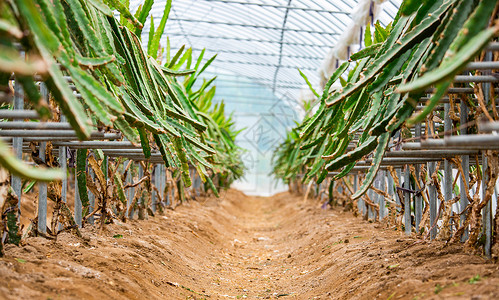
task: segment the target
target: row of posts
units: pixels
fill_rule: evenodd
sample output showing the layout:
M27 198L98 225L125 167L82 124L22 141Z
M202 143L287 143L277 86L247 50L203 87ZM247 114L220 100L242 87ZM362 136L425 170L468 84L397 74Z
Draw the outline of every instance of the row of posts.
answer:
M420 188L424 187L425 178L420 178L421 164L414 165L416 178L413 178L420 184L411 183L411 173L409 165L394 167L396 175L400 182L402 198L398 195L394 179L386 168L380 168L373 183L373 187L386 193L389 197L389 201L394 200L398 207L399 214L403 203L404 209L403 222L405 234L409 235L413 232L420 233L424 207L424 203ZM459 195L454 193L453 184L456 180L457 170L453 170L450 160L444 160L440 170L443 174L441 191L445 202L451 201L455 197L459 197L459 202L452 207L452 213L457 214L461 213L460 218L460 224L450 224L456 227L464 223L466 216L465 210L469 203L465 187L469 182L469 155L462 155L461 160L463 174L459 174ZM430 232L429 237L433 240L438 234L438 214L440 202L438 200L437 186L433 183L431 176L436 172L437 162L426 162L428 180L427 183ZM359 214L371 220L381 220L388 216L389 211L387 202L384 195L376 193L373 189L369 189L367 195L379 208L379 216L375 209L360 198L356 201ZM490 251L493 229L493 215L492 204L498 202L496 193L482 211L483 223L483 233L485 237L485 254L490 256ZM483 202L487 179L487 174L485 157L482 157L482 172L483 183L480 190L474 190L470 189L470 193L479 193ZM363 178L358 173L351 176L353 180L353 192L359 188L359 181ZM318 190L321 201L325 198L326 193L321 193L327 184L335 184L326 182L310 190ZM461 118L466 118L466 105L461 105ZM466 229L461 239L463 242L468 239L468 232ZM309 188L305 185L300 186L304 193ZM341 186L337 186L337 192L342 193ZM445 107L447 116L449 107L447 103ZM415 131L420 134L420 126ZM464 134L467 129L461 128ZM446 127L446 132L450 129Z
M399 197L393 178L383 165L378 172L373 183L374 187L387 193L391 199L399 206L404 206L403 224L405 233L409 235L414 231L420 233L424 207L424 203L420 188L424 187L425 178L420 178L421 164L414 164L415 174L414 180L419 184L411 183L411 173L409 165L399 165L394 167L401 189L403 197ZM460 155L463 173L459 175L459 181L456 180L457 170L453 168L452 164L448 159L444 159L440 167L442 182L441 191L445 202L451 201L455 197L459 197L459 202L452 207L452 214L460 214L459 223L450 225L457 227L466 221L466 210L469 204L466 187L470 181L470 155ZM436 172L437 162L429 161L426 165L428 179L427 183L430 232L429 237L433 240L437 235L439 229L438 220L439 205L437 187L430 176ZM357 202L357 208L360 214L372 220L381 220L388 215L388 206L384 196L377 193L372 189L368 189L367 195L375 204L379 205L379 217L375 209L368 205L360 198ZM492 205L497 202L497 195L495 192L482 211L482 220L485 245L485 255L490 256L492 241L494 213ZM483 202L485 196L488 179L487 160L486 156L482 153L481 162L482 167L481 172L482 182L480 191L469 189L470 193L479 193ZM464 101L460 101L460 123L459 134L467 135L468 109ZM448 135L452 130L452 122L450 116L450 104L444 103L444 130ZM359 186L359 175L353 175L353 191L357 190ZM416 124L414 133L417 138L422 136L421 124ZM459 195L454 194L454 182L459 182ZM464 231L461 239L464 243L468 238L468 230ZM490 101L489 93L484 93L486 104ZM491 83L484 83L484 90L488 91ZM307 191L308 186L302 185L301 188L303 192ZM315 190L325 190L322 186L315 186ZM325 193L321 197L322 201ZM343 191L338 190L341 194ZM400 212L400 208L396 211Z
M395 196L398 205L403 201L405 209L403 221L406 234L411 234L412 230L419 232L421 219L423 214L423 200L420 193L412 193L411 191L417 192L418 187L410 184L411 174L408 164L403 168L396 168L397 177L404 180L402 184L403 192L403 200L396 195ZM469 204L468 197L466 193L466 186L470 181L469 169L470 165L469 159L469 155L461 155L461 161L463 173L459 175L459 195L454 195L453 190L453 185L455 178L451 162L447 158L443 163L443 192L444 201L451 201L454 196L459 196L458 206L453 208L453 213L461 213L460 218L461 224L464 223L466 216L465 210ZM429 214L431 230L429 238L433 239L436 237L438 230L437 222L438 212L440 208L437 196L437 188L431 179L432 174L436 171L437 162L427 162L427 175L430 179L428 189ZM493 200L497 201L497 194L487 204L482 212L483 222L483 232L485 235L485 254L490 256L490 250L492 238L492 223L493 219L492 208ZM373 184L375 188L385 191L393 198L395 189L392 176L385 170L381 169L378 173ZM371 188L368 192L368 196L378 204L380 208L379 220L383 219L387 213L384 196L376 194ZM483 179L481 186L481 191L471 191L469 192L480 193L481 197L485 197L486 182L488 181L486 157L482 154L482 166L481 175ZM371 207L367 208L363 200L359 199L358 204L358 209L361 214L367 213L368 218L375 219L375 212ZM445 111L444 130L447 132L451 130L451 123L449 115L449 104L445 104ZM461 104L461 123L465 125L467 118L467 108L463 101ZM422 178L419 178L421 167L418 163L415 167L416 180L421 188L423 186ZM468 238L468 233L466 230L462 237L462 242ZM421 134L420 125L416 130L416 135ZM466 134L466 128L461 127L461 134ZM412 220L411 210L414 210L414 220ZM358 175L355 176L354 182L358 182Z
M159 198L155 189L151 193L151 209L154 213L158 205L164 205L169 206L174 198L175 194L176 185L174 184L170 187L168 195L164 195L166 185L167 177L166 173L169 172L164 164L156 164L154 167L152 182L161 194ZM37 228L38 232L47 233L47 183L41 182L38 185L39 194L38 199L38 219ZM83 219L82 204L79 195L76 173L74 175L74 216L76 224L81 228ZM14 84L14 110L24 110L24 92L21 85L17 80ZM11 174L11 185L14 192L18 197L18 207L21 211L22 187L22 178ZM60 146L58 150L59 154L59 164L64 174L68 174L68 159L67 154L69 149L65 146ZM190 172L193 185L193 190L194 196L199 196L204 187L199 176L196 173L195 169L191 169ZM12 143L14 154L18 159L22 160L23 148L23 137L13 137ZM136 212L134 212L131 206L135 192L135 187L130 187L125 192L127 200L127 216L134 216ZM68 195L68 182L67 177L62 181L61 197L63 202L66 203ZM43 141L39 143L39 157L44 163L47 142ZM49 95L45 83L41 82L40 87L41 96L48 100ZM95 207L95 196L88 190L90 213ZM132 184L133 180L131 172L128 172L125 184ZM138 179L142 178L144 173L141 164L139 164L138 171ZM61 114L60 122L66 122L65 116ZM165 199L164 203L158 204L158 198ZM94 221L93 215L88 220L92 225ZM105 155L105 161L106 167L109 158ZM94 178L93 172L89 168L89 174ZM12 122L23 122L25 121L17 119ZM123 164L126 165L127 161Z
M175 198L175 185L170 186L166 195L165 190L167 182L166 172L169 172L164 164L156 164L154 167L152 183L156 188L151 191L151 211L156 212L158 205L170 206ZM43 233L47 233L47 183L41 182L38 185L39 194L38 197L38 216L37 231ZM74 172L74 218L77 225L81 228L83 215L82 204L79 194L75 167ZM124 192L127 199L126 215L133 219L137 212L131 206L135 193L135 187L130 187ZM202 182L200 178L196 173L194 169L190 169L193 186L192 191L194 197L200 195L203 190ZM138 176L134 178L129 170L126 179L126 183L130 184L139 180L144 174L142 165L138 163ZM61 147L59 159L61 168L67 175L67 167L66 147ZM69 183L66 177L62 182L61 198L64 203L67 203L68 189ZM87 190L89 199L89 214L95 207L95 197L90 190ZM46 141L40 144L40 159L44 160L45 156L45 149ZM22 190L15 191L19 199L19 209L21 209ZM16 176L12 176L12 183L16 182L21 179ZM89 224L94 224L94 219L92 215L88 220ZM94 177L93 170L89 169L90 176ZM159 203L159 199L164 199L163 203ZM129 162L125 161L124 166ZM106 155L105 160L109 160ZM160 194L158 198L157 190Z
M451 201L454 196L459 197L458 205L454 206L452 212L460 214L460 224L464 223L466 219L466 214L465 210L469 204L466 187L470 181L470 159L469 155L460 155L463 174L459 174L459 195L453 195L453 185L457 171L453 172L452 163L446 158L443 163L443 193L444 201ZM413 229L419 233L423 210L423 200L421 194L409 192L418 190L417 186L411 185L409 165L396 169L397 177L403 179L402 188L404 188L403 199L395 196L398 205L403 200L405 209L403 218L405 233L410 235ZM440 207L437 197L437 188L431 180L431 176L436 170L437 162L427 162L427 173L430 178L428 192L430 227L430 238L434 239L438 233L437 218ZM490 257L491 251L493 228L493 212L492 207L493 201L497 201L497 196L495 192L493 197L482 210L483 233L485 237L485 254ZM385 191L393 198L395 190L393 179L388 171L380 169L373 184L375 188ZM481 175L482 179L481 190L474 191L470 189L470 193L479 193L482 201L485 196L488 179L487 160L486 156L482 153L482 164ZM383 219L387 213L385 205L384 196L376 194L371 188L367 195L379 205L380 209L379 220ZM451 104L445 103L444 108L444 131L448 134L452 129L452 123L449 112ZM358 209L361 214L367 214L368 218L376 219L375 212L371 207L367 207L360 198L358 204ZM464 101L460 102L460 124L468 123L468 109ZM419 182L419 186L423 187L422 178L419 177L422 165L416 164L415 169L416 176L415 180ZM461 125L459 131L462 136L468 134L466 125ZM417 124L415 130L416 137L421 137L421 125ZM465 231L461 239L463 242L468 239L468 230ZM484 93L486 105L490 101L489 92ZM488 91L491 83L484 83L484 90ZM358 181L358 175L354 175L354 186ZM412 220L411 210L414 210L414 220Z

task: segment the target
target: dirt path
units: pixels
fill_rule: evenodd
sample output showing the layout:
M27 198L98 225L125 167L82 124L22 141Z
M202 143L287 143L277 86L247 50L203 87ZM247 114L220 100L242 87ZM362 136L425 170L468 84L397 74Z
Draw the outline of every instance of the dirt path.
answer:
M491 263L476 255L462 253L460 246L445 246L439 242L428 243L408 237L378 224L371 224L339 209L323 210L317 202L303 202L302 198L285 193L269 198L245 196L237 191L230 190L224 194L222 200L204 199L193 201L145 221L134 221L124 224L111 224L100 237L92 227L83 229L85 239L79 239L68 234L61 234L55 243L42 238L30 238L24 247L8 246L6 258L0 259L0 299L243 299L499 299L499 265Z

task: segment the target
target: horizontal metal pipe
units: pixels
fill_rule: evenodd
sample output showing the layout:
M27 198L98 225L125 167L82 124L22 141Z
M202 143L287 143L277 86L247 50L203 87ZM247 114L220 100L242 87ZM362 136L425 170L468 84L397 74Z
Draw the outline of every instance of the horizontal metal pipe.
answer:
M138 162L140 161L147 162L155 164L164 164L165 162L161 159L152 159L138 158L132 157L134 158L127 158L129 159Z
M445 144L443 140L428 139L423 141L420 143L416 142L406 143L402 144L402 149L407 150L419 150L432 149L465 150L481 150L485 149L492 150L499 150L499 144L495 145L490 145L486 147L480 144L464 145L465 144L451 145Z
M119 156L126 157L132 159L146 159L144 155L139 153L113 152L105 152L106 154L107 155L111 157L121 157ZM150 159L157 158L161 159L162 157L160 153L151 153L151 155Z
M23 138L23 140L28 141L78 141L79 139L78 137L74 136L70 137L37 137ZM122 137L121 133L106 133L102 136L92 136L86 140L110 140L121 139Z
M438 158L453 157L457 155L474 155L479 153L478 151L468 150L443 150L437 149L435 150L414 150L394 151L390 151L385 153L385 157L423 157Z
M488 46L487 44L486 50L489 51L499 51L499 42L491 42Z
M470 87L464 87L466 88L460 87L456 88L449 88L446 93L449 94L474 94L474 89ZM430 88L425 90L425 93L435 93L436 89L434 88ZM499 93L499 88L495 88L494 91L497 93Z
M76 132L72 130L57 130L53 129L39 130L19 130L15 129L13 130L0 130L0 136L23 137L76 137ZM99 137L104 137L104 132L95 131L91 133L90 137L95 138Z
M432 98L430 97L422 97L420 98L419 99L419 104L424 103ZM442 97L439 101L439 103L449 103L449 97ZM455 100L453 100L457 103L461 101L460 100L459 98L455 98Z
M102 149L104 154L111 157L119 157L124 156L122 157L146 158L143 154L142 149ZM23 152L28 153L32 151L30 147L29 148L29 143L24 143L23 148ZM161 153L157 152L153 152L155 153L151 153L151 158L158 158L162 159ZM56 155L59 151L59 147L54 146L53 151ZM82 149L93 149L90 147L79 147ZM71 150L71 147L67 147L70 148Z
M54 146L64 146L69 147L73 149L86 149L84 148L91 149L126 149L137 148L137 146L128 141L87 141L71 142L53 142Z
M483 134L479 135L475 135L457 136L444 137L444 144L451 146L462 146L460 145L469 146L483 146L485 147L490 146L494 146L499 147L499 135L489 134Z
M105 152L103 153L111 158L112 157L123 157L129 159L141 161L141 160L150 161L156 161L163 162L162 157L163 156L153 155L148 159L146 159L144 155L140 155L136 153L132 154L109 153ZM52 149L52 153L57 156L59 155L59 151L58 147L56 147ZM27 147L23 147L23 153L30 153L32 152L31 148Z
M36 130L51 129L68 130L72 130L72 126L68 123L48 122L0 122L0 129L25 129Z
M445 148L446 146L446 145L443 139L423 139L425 140L421 140L421 147L440 147Z
M401 148L405 151L416 150L435 149L440 149L438 148L426 148L421 145L421 142L406 142L401 144Z
M443 104L450 103L449 98L450 97L442 97L439 101L440 104ZM421 97L419 100L419 104L424 103L429 100L430 100L430 97ZM460 103L461 101L461 99L457 97L454 99L454 103ZM472 99L468 99L475 102L473 103L478 103L478 99L474 98ZM497 99L496 100L496 104L499 104L499 98ZM425 106L420 106L423 107Z
M33 110L0 110L0 119L38 119L40 118L39 113Z
M499 61L483 61L479 62L472 62L467 65L465 69L466 70L482 70L499 69Z
M499 131L499 122L481 122L483 123L479 123L479 130L483 132Z
M108 154L119 155L143 155L143 149L141 148L138 148L134 149L102 149L104 153ZM155 151L151 152L151 155L160 155L162 154L158 151Z
M45 137L23 137L23 141L27 142L31 142L50 141L57 143L57 141L62 142L74 141L78 141L80 139L79 138L75 136L65 137L43 136ZM106 133L103 135L96 136L92 136L87 140L106 140L121 139L122 137L120 133ZM0 134L0 139L3 141L8 143L12 141L12 137L10 136L1 136Z
M420 163L424 163L430 161L438 161L443 159L441 158L432 158L428 157L420 158L411 157L409 158L405 157L401 157L393 158L392 157L388 158L384 157L381 162L381 165L400 165L407 164ZM368 166L372 165L372 159L367 159L362 161L358 161L356 165L361 166Z
M499 78L496 77L491 75L458 75L454 78L454 82L458 83L467 82L499 82Z

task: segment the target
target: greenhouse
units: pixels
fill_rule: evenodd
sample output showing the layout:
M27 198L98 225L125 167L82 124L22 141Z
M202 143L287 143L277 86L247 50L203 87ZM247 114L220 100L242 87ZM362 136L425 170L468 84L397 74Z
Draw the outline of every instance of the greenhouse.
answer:
M499 182L499 2L491 0L321 0L0 0L0 253L0 299L499 299Z

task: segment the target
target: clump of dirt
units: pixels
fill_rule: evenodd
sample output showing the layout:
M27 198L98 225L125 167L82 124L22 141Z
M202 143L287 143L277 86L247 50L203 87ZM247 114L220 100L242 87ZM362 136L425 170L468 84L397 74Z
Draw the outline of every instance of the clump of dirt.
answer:
M463 252L461 245L445 245L440 242L425 242L365 221L339 209L327 210L321 209L319 204L285 192L272 197L251 197L230 189L221 199L201 198L144 221L110 224L100 236L93 226L82 229L83 239L62 232L55 242L39 237L27 239L24 247L7 246L6 257L0 259L0 299L224 299L228 298L293 299L499 299L499 266L479 256Z

